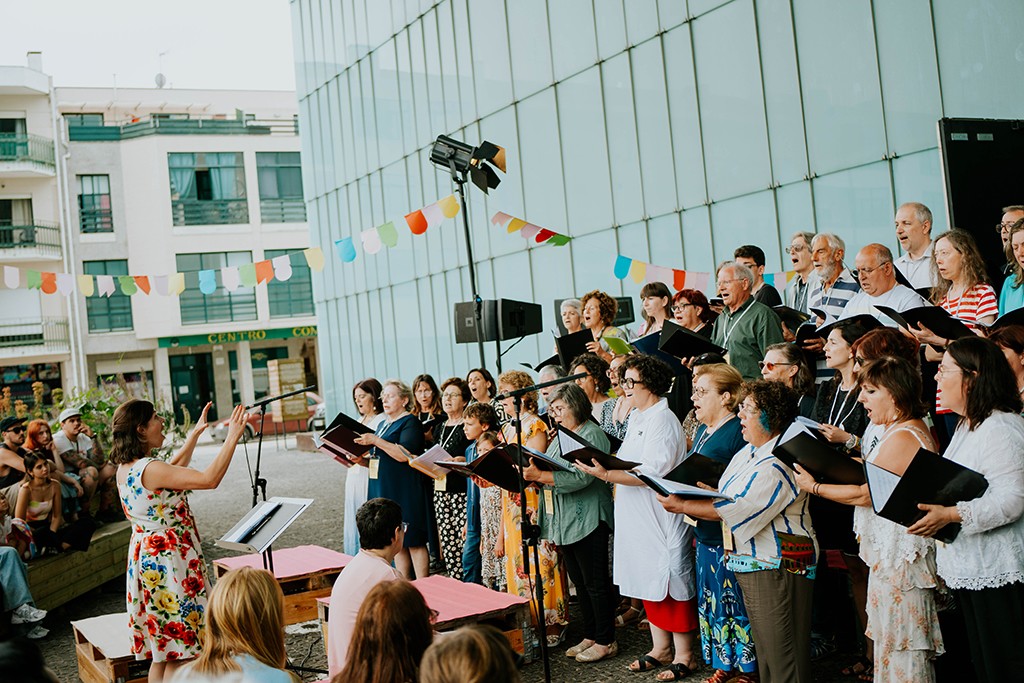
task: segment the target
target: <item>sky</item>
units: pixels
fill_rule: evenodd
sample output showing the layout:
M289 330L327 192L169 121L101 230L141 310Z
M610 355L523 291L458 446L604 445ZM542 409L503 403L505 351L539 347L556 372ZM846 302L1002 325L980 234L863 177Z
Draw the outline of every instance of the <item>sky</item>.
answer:
M25 66L27 51L42 51L44 72L52 76L55 87L112 87L115 83L119 87L155 87L155 74L163 72L170 88L295 90L290 4L288 0L133 0L0 0L0 15L4 29L0 47L0 65Z

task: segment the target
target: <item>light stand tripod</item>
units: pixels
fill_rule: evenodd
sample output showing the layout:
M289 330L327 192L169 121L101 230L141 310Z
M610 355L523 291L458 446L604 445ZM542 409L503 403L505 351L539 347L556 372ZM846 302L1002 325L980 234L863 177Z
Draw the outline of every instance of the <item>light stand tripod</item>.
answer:
M477 286L475 268L468 217L468 208L466 200L464 187L468 179L467 173L463 172L460 176L453 157L449 156L448 165L460 202L462 215L466 250L467 254L470 286L474 304L474 312L475 328L480 360L480 367L486 367L486 363L482 333L482 308L483 304ZM498 356L500 360L500 341L496 341L498 348Z

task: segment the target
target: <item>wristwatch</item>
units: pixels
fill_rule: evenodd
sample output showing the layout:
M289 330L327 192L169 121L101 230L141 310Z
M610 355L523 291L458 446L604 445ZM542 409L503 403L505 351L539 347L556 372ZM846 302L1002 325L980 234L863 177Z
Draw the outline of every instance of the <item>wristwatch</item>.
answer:
M849 439L845 442L844 447L849 451L856 449L860 442L860 438L855 435L851 435Z

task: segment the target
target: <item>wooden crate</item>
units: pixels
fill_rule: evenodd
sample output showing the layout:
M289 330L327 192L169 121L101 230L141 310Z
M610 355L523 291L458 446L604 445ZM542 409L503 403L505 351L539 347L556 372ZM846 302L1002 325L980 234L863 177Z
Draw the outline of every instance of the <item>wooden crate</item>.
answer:
M105 524L96 531L87 550L64 553L29 561L28 566L28 581L35 605L41 609L51 610L113 579L126 575L128 548L131 536L131 525L127 521Z
M118 613L72 622L79 677L83 683L146 683L150 664L149 660L137 660L131 652L131 636L127 614Z
M293 548L274 550L275 576L284 592L284 615L286 624L293 624L317 619L317 599L329 596L337 577L352 558L348 555L317 546L300 546ZM246 555L213 561L215 578L219 578L229 571L240 566L263 568L262 555Z

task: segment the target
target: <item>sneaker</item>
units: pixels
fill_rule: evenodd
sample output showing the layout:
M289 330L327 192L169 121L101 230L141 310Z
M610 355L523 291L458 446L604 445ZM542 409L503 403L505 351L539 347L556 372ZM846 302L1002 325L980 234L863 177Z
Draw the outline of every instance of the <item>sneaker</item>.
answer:
M26 637L29 639L41 639L47 636L49 632L49 630L40 626L35 626L27 633Z
M12 614L11 624L22 624L38 622L45 618L47 614L46 610L41 610L27 603L25 603L14 610Z

